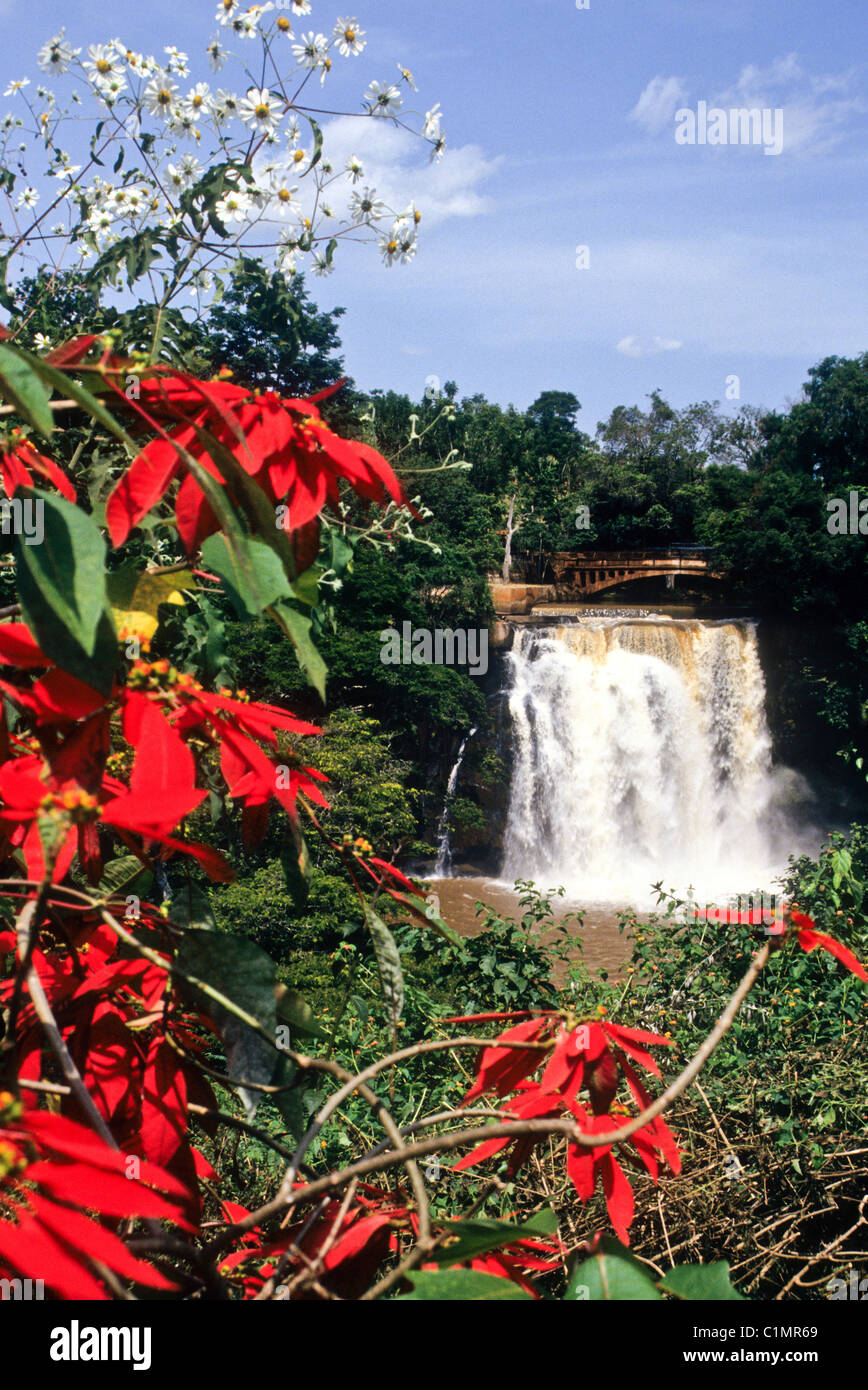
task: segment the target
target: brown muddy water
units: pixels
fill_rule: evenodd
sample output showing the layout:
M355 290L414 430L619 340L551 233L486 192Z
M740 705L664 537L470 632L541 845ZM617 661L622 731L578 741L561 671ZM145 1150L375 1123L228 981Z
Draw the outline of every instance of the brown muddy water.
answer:
M617 907L610 904L576 904L552 897L553 919L560 924L570 913L579 912L583 915L583 927L580 932L574 922L569 925L570 936L581 938L583 950L576 948L570 958L583 963L595 976L602 968L618 980L623 975L630 953L630 942L627 932L619 933L617 923ZM459 936L474 936L481 930L482 916L476 913L476 904L480 901L494 909L499 915L520 921L522 912L517 893L504 883L481 877L429 878L427 891L438 895L442 918ZM557 931L550 931L542 936L544 944L553 944L563 939ZM553 977L560 982L566 970L559 964Z

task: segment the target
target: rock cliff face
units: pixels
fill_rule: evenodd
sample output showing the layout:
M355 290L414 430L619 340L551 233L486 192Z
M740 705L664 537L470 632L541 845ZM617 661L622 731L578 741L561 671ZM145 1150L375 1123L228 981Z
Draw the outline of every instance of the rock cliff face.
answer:
M497 874L502 860L511 775L511 731L506 690L508 675L505 658L514 637L512 626L497 621L490 635L490 668L482 684L487 703L487 716L467 743L449 803L448 830L452 864L455 871ZM469 731L457 728L431 767L431 785L438 789L426 815L426 837L436 845L442 829L445 794L461 747Z

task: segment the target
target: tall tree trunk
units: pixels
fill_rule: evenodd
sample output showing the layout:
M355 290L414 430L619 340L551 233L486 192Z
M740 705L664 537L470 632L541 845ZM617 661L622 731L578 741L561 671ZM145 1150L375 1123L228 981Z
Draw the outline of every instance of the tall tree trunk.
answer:
M502 573L503 583L509 583L512 564L512 541L521 524L521 518L514 524L514 512L516 498L514 494L510 500L508 516L505 552Z

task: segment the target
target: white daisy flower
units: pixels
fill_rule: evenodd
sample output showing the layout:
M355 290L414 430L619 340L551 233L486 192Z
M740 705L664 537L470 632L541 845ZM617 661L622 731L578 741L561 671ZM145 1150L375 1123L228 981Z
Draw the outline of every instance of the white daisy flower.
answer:
M239 103L237 95L224 89L218 89L215 100L214 113L215 118L218 122L230 119L239 115Z
M299 232L297 228L285 229L281 231L278 239L277 258L279 262L296 253L299 247Z
M293 45L293 53L299 65L314 69L327 57L328 40L324 34L311 32L302 36L299 43Z
M16 208L33 208L39 200L39 193L34 187L26 187L18 196L16 203Z
M258 89L254 87L249 89L246 97L239 102L238 111L243 122L261 134L268 134L275 129L281 118L281 101L274 98L268 89Z
M30 84L30 78L10 81L9 86L4 90L3 96L9 96L18 93L26 86Z
M292 38L292 31L291 22L284 16L279 16L276 20L276 31L284 37L288 38Z
M210 67L215 73L220 70L229 56L229 51L220 44L219 39L215 38L207 47L207 53Z
M379 117L394 117L404 103L398 88L391 84L372 81L364 98L369 114Z
M430 158L430 162L439 162L444 154L446 147L446 137L441 133L434 141L432 151Z
M167 167L168 178L167 182L173 191L184 192L195 184L201 172L201 167L194 156L186 155L177 164L169 163Z
M215 210L217 216L224 224L243 223L248 216L251 206L251 198L247 193L241 190L230 190L217 202Z
M334 269L334 264L329 264L324 253L315 253L313 257L313 273L318 276L326 276L332 273Z
M301 17L311 13L311 9L310 0L290 0L289 7L296 16Z
M303 174L307 169L310 157L305 148L299 146L292 151L289 157L290 166L296 174Z
M345 168L347 174L349 174L353 183L357 183L364 175L364 169L362 163L354 154L347 161Z
M184 111L191 114L195 118L203 118L210 114L213 107L213 98L207 83L201 82L195 85L188 93L183 102Z
M417 87L412 72L408 69L399 63L397 65L402 81L408 85L412 90L416 91Z
M191 280L190 294L194 297L202 293L207 293L211 291L214 281L213 276L210 271L204 269L200 269L196 271Z
M196 123L197 119L196 115L186 107L181 107L174 112L169 122L169 131L183 139L193 139L197 141L201 140L201 132Z
M126 87L126 82L123 77L115 75L107 79L96 84L99 93L108 106L113 106Z
M355 18L338 18L333 33L341 56L355 56L362 52L366 44L365 31L361 29Z
M349 201L349 210L353 219L357 221L369 221L378 220L385 216L387 212L386 204L377 198L375 189L366 186L361 192L353 192Z
M37 55L37 61L40 68L44 71L51 71L61 74L66 71L73 59L80 53L80 49L73 48L64 38L65 28L58 34L52 37L39 51Z
M49 337L42 333L39 332L34 335L34 343L37 351L46 351L50 349L52 345Z
M380 238L379 247L384 263L389 266L399 263L405 264L412 260L417 250L417 243L414 229L411 230L410 224L403 219L398 219L394 224L390 232Z
M426 112L422 130L423 137L436 139L441 134L441 125L442 113L440 110L440 103L436 103L431 110Z
M90 45L87 50L89 56L82 66L88 74L91 82L100 87L111 78L123 76L120 60L117 56L112 45Z
M217 9L215 17L223 27L231 25L231 24L239 8L238 0L220 0Z
M125 49L122 55L128 66L136 75L143 76L149 69L151 65L150 60L145 59L143 54L129 49Z
M98 242L104 241L109 235L113 235L114 218L111 212L107 209L93 209L88 218L88 227Z
M231 21L232 30L241 38L250 39L257 37L262 16L273 8L273 3L252 5L242 13L234 16Z
M163 51L168 55L167 71L176 73L180 76L189 76L189 60L187 55L174 46L166 46Z
M297 216L300 211L300 205L295 196L298 190L297 184L290 186L285 170L274 169L270 174L266 190L270 201L274 202L278 210L282 213L290 213Z
M167 119L173 115L179 95L179 90L176 84L168 74L163 73L153 78L146 87L143 96L145 106L150 113L162 116Z
M288 145L297 145L301 135L301 129L297 117L292 116L287 124L285 131L285 137Z

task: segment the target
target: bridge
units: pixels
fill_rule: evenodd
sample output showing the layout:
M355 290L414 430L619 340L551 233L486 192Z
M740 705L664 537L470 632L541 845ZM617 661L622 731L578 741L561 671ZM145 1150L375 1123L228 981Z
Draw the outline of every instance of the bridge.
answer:
M714 553L706 547L674 547L669 549L560 551L549 554L547 565L554 582L536 585L523 582L507 583L492 579L491 588L495 611L502 615L528 613L537 602L573 602L632 581L653 577L672 577L670 581L674 586L675 577L716 579L721 577L714 565Z
M569 587L575 597L585 597L631 581L660 576L716 577L711 565L711 550L702 547L688 548L677 547L670 549L649 549L633 551L555 551L548 560L558 588Z

